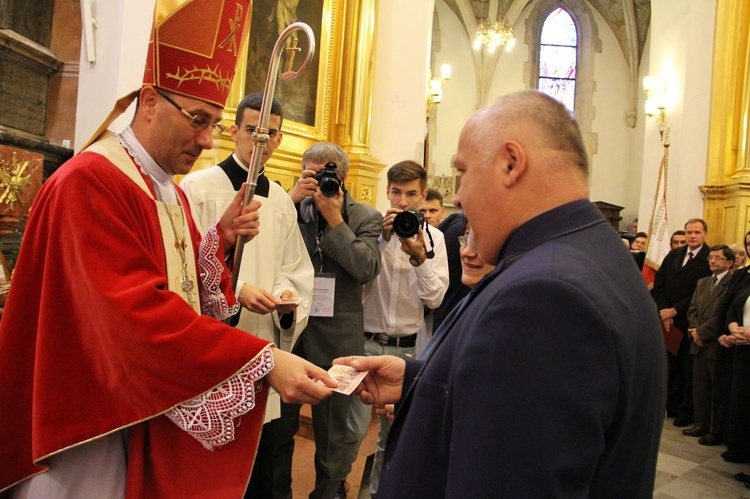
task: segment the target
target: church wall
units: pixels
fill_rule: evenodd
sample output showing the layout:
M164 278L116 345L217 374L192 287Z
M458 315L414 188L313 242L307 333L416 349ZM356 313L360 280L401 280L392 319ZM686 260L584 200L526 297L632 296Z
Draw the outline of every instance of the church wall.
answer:
M477 102L476 81L473 58L473 50L464 28L455 15L441 0L436 3L440 26L440 50L436 52L433 66L438 73L441 64L450 64L452 68L452 78L443 85L443 100L432 112L430 118L431 140L431 156L428 168L431 175L451 175L451 162L456 153L459 135L465 123L475 110ZM452 199L444 199L445 203L452 204Z
M681 229L687 219L702 216L704 204L699 188L706 180L707 149L715 14L716 0L664 0L652 3L652 12L648 67L643 68L643 74L667 77L674 100L673 106L667 109L667 125L670 129L669 166L667 188L669 231ZM645 221L650 218L660 162L664 151L655 125L650 119L645 126L643 153L643 175L640 203L640 218ZM716 243L721 241L713 239L709 226L708 241ZM638 113L644 113L641 105Z
M76 151L96 130L108 115L117 99L140 87L142 80L155 0L93 0L92 5L92 16L98 21L98 27L95 31L97 61L92 64L85 59L85 43L82 47L79 78L79 87L74 147ZM134 105L110 126L111 130L119 131L126 127L132 119Z
M602 47L601 52L593 54L593 73L595 84L591 130L596 142L596 150L588 151L591 159L590 188L590 197L592 201L604 201L623 207L621 230L629 229L629 222L638 215L638 192L631 191L631 171L640 172L640 158L635 163L633 151L634 144L637 140L637 131L626 124L626 113L631 107L630 98L631 86L630 71L620 45L607 23L595 9L590 8L595 22L598 26L598 33Z
M630 85L629 70L620 46L611 30L595 9L591 8L602 44L602 53L594 53L593 72L596 84L593 99L592 148L591 198L625 206L624 219L637 217L640 191L641 157L637 147L640 140L637 127L633 130L626 125L625 114L630 108ZM430 140L432 141L431 172L441 176L450 174L450 163L455 151L460 130L475 110L477 103L476 79L471 41L455 14L441 1L436 2L440 24L441 42L433 67L439 68L440 64L449 63L454 68L451 80L443 85L443 102L433 111ZM511 52L502 51L498 59L488 97L488 104L501 95L530 87L528 78L531 49L527 42L526 19L533 8L530 4L522 12L513 29L518 43Z
M427 74L429 59L434 1L406 2L399 0L380 0L378 4L375 52L375 60L371 138L371 153L388 167L402 160L413 160L421 164L423 160ZM389 207L386 197L386 177L384 169L378 188L379 195L376 204L377 209L384 211Z

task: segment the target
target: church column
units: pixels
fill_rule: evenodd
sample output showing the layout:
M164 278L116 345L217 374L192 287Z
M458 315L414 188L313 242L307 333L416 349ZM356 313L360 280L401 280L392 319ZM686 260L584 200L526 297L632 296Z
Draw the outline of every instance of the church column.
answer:
M750 55L750 4L742 0L725 0L717 4L713 73L706 184L700 188L705 196L705 218L710 227L709 238L710 242L740 242L750 227L750 68L748 62Z
M377 197L379 176L384 165L370 155L370 129L373 95L376 11L376 0L347 0L344 7L344 21L338 42L342 54L339 71L340 76L337 99L333 111L333 126L331 132L331 140L342 145L350 157L350 171L348 177L348 188L356 200L374 207Z

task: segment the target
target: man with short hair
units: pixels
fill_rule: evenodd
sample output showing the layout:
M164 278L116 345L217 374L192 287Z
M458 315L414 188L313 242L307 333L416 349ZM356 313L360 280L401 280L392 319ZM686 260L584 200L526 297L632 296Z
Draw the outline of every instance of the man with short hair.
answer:
M445 321L420 361L389 356L347 358L336 361L369 371L358 394L363 401L379 405L399 402L388 444L377 498L487 497L652 497L663 414L663 345L657 313L642 279L618 236L588 197L588 159L578 127L563 104L537 91L514 92L475 113L461 132L455 164L462 177L454 205L464 210L471 228L469 243L486 263L496 266Z
M698 280L687 314L689 323L688 332L691 338L690 351L692 358L692 379L694 418L695 425L691 428L683 430L683 436L703 437L710 432L720 438L723 433L723 428L715 426L715 422L712 417L712 402L714 382L715 362L719 354L718 338L724 330L724 324L720 324L718 316L720 304L729 286L731 269L735 258L734 252L727 245L717 245L710 248L708 260L712 275Z
M420 204L417 211L422 214L426 222L427 222L433 227L438 228L445 215L445 210L443 204L443 197L441 193L435 189L428 189L424 200Z
M13 486L13 497L241 497L249 479L268 392L266 380L288 401L314 403L330 394L330 388L314 382L317 377L330 386L337 385L322 369L217 320L229 317L237 308L224 258L239 236L257 236L257 200L241 210L243 191L238 192L222 216L201 238L184 193L173 182L174 175L188 173L201 152L213 146L212 136L223 129L220 122L229 87L204 79L177 80L168 77L190 66L210 67L231 82L237 55L217 47L232 27L226 22L195 24L201 18L221 19L227 9L249 12L248 0L208 2L184 1L173 11L173 3L158 0L142 87L117 103L119 108L138 98L133 122L120 134L107 132L105 123L86 149L64 164L41 188L30 215L0 327L0 464L0 491ZM246 19L237 18L234 27L239 37Z
M378 238L383 226L382 216L374 209L355 200L345 187L350 161L345 151L338 145L327 142L318 142L305 151L302 158L302 171L301 178L290 193L293 202L297 205L298 223L315 271L315 292L308 325L294 352L326 370L331 367L334 358L344 355L364 354L362 288L379 274L381 266ZM311 498L333 498L345 482L348 468L343 442L347 434L346 421L353 398L335 392L327 401L312 408L313 429L315 441L315 489L310 493ZM298 425L299 406L296 406L297 421L286 419L290 423L283 452L290 485L294 438ZM336 192L333 196L328 195L320 188L321 182L327 183L326 193ZM337 181L340 188L328 190ZM291 498L291 487L287 491Z
M677 354L667 353L669 369L667 403L667 416L675 418L673 424L678 427L688 426L693 420L692 389L692 360L689 352L690 346L687 313L698 280L711 274L708 259L710 248L705 242L707 223L699 218L692 218L686 222L684 228L686 236L686 245L670 251L665 257L655 276L652 291L652 295L657 305L665 332L669 335L670 328L675 327L682 335Z
M685 246L687 243L684 230L676 230L672 235L670 241L670 251L680 247Z
M637 252L644 252L646 248L647 238L648 240L648 235L644 232L637 232L631 244L631 250Z
M284 189L265 175L265 166L282 140L283 109L278 100L273 99L268 120L269 140L262 152L261 166L254 195L262 204L258 211L262 228L257 236L244 247L236 293L243 308L236 319L238 328L275 344L286 351L291 351L307 323L313 290L313 268L298 227L295 206ZM254 146L252 135L259 123L263 97L262 93L251 93L238 104L235 121L229 130L235 143L235 152L218 165L188 174L179 185L188 196L194 214L201 227L211 227L235 194L247 180ZM268 400L266 418L247 495L255 497L272 497L274 475L279 475L278 466L274 466L274 435L279 425L278 419L281 415L281 401L277 392L271 390Z

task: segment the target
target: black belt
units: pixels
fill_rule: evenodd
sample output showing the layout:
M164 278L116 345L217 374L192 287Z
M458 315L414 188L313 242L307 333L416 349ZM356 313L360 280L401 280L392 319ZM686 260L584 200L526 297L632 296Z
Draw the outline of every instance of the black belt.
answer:
M374 333L364 332L365 337L383 345L407 348L415 347L417 335L416 333L411 335L396 337L381 333Z

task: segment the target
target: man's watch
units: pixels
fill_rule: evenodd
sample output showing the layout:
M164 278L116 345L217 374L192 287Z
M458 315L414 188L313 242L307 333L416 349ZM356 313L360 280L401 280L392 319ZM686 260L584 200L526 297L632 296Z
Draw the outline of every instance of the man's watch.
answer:
M420 258L413 256L412 255L409 259L410 264L415 267L417 267L421 265L426 260L426 256L420 259Z

